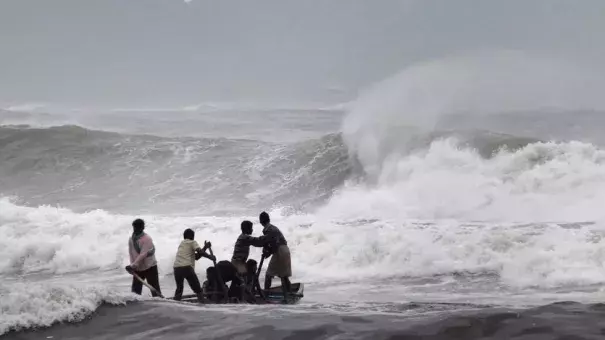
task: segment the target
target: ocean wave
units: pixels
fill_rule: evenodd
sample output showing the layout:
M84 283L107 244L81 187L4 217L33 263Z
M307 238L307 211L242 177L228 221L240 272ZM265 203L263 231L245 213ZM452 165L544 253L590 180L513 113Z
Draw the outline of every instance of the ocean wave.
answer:
M0 182L0 189L5 195L21 197L31 204L43 204L51 200L69 206L85 209L103 208L118 211L154 209L164 212L190 210L219 213L226 208L232 212L261 204L266 208L267 197L271 197L271 204L287 204L302 206L323 200L336 187L341 185L349 170L347 156L339 135L333 134L317 139L290 144L276 144L242 139L181 137L170 138L147 135L133 135L91 130L75 126L63 126L43 129L0 127L0 146L2 150L0 172L4 181Z
M604 218L597 202L603 198L605 173L605 151L591 144L575 142L567 143L532 143L514 152L502 150L486 160L476 150L461 147L456 139L446 139L433 142L428 149L420 150L406 156L394 154L377 164L373 183L352 183L343 187L333 197L325 209L340 211L349 216L368 218L387 217L402 220L411 218L432 219L451 218L469 221L475 220L490 221L580 221Z
M292 143L273 143L244 139L179 137L173 138L92 130L72 125L45 128L0 127L0 146L2 150L0 172L4 180L0 182L0 191L6 196L18 196L31 205L55 202L78 209L108 209L113 211L170 212L194 211L209 213L235 212L250 209L265 209L267 201L272 206L291 206L296 210L316 208L322 204L348 180L356 178L369 182L375 181L375 167L383 165L395 155L406 157L418 150L425 150L438 141L445 139L455 139L460 147L478 151L482 157L491 157L502 149L514 151L536 141L531 139L483 131L444 131L422 134L409 130L396 132L393 137L406 133L405 141L394 139L382 150L374 154L376 165L370 165L357 157L344 142L340 133L325 134L321 137Z
M138 296L128 293L117 292L109 287L98 285L78 285L61 283L61 284L27 282L1 282L0 288L0 336L13 331L43 327L48 327L57 323L66 322L73 323L82 321L93 313L102 305L123 305L127 302L141 300Z
M461 222L445 219L438 220L398 219L388 215L372 220L354 219L358 211L332 204L328 209L312 214L286 214L279 210L271 211L274 223L279 226L288 240L293 256L294 279L309 282L334 282L340 280L366 280L370 278L410 277L425 278L437 275L454 276L478 275L488 280L496 280L512 287L554 287L587 285L605 282L605 273L600 269L605 253L603 240L605 235L602 223L510 223ZM0 274L68 274L106 270L119 270L128 263L126 242L131 232L130 222L137 216L115 215L102 211L79 213L47 206L35 208L19 206L4 199L0 203ZM171 273L176 249L186 227L196 230L197 240L212 240L215 255L220 259L230 259L235 239L240 234L239 225L242 219L256 220L255 216L227 217L204 216L194 217L156 216L142 216L148 223L147 230L154 240L161 277ZM258 258L261 251L253 249L250 256Z

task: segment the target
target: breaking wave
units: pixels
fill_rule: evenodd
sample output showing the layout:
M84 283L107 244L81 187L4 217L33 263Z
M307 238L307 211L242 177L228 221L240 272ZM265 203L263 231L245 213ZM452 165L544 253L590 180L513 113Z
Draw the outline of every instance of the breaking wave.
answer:
M367 190L358 187L346 188L313 214L293 214L283 210L272 210L273 220L287 236L294 256L295 278L310 281L391 277L429 277L435 275L451 275L457 272L493 274L510 286L525 287L531 286L552 287L605 282L601 264L604 260L602 210L595 209L603 197L597 181L604 173L600 165L588 171L566 177L551 167L562 163L561 158L548 156L532 164L509 155L489 161L461 152L460 157L443 164L458 171L450 181L428 180L432 175L447 173L433 163L398 184ZM62 274L119 269L127 264L126 242L134 215L120 215L100 210L83 213L49 206L31 207L20 206L5 199L0 201L0 274ZM225 217L208 216L184 217L144 214L156 246L161 274L170 273L176 248L186 227L194 229L200 240L212 240L217 258L229 258L243 218L257 220L251 216ZM494 171L496 165L517 166L505 172ZM451 189L461 188L457 195L444 192L444 184ZM473 179L473 173L490 169L477 180ZM585 166L592 155L584 150L586 159L582 161ZM478 169L471 169L472 164L486 162ZM522 174L507 178L514 170ZM557 183L547 185L546 177ZM258 257L258 251L254 250L251 256ZM411 163L423 162L420 157ZM420 185L412 184L420 179Z
M0 286L0 310L2 311L0 319L0 336L11 331L50 326L59 322L79 322L91 315L97 308L104 304L113 305L123 305L130 301L141 300L138 296L128 293L116 292L112 289L99 285L72 285L63 283L59 285L50 283L16 282L6 285L4 281Z
M323 204L347 179L365 177L368 171L352 158L339 133L327 134L319 138L290 143L272 143L248 139L206 138L183 137L172 138L149 135L136 135L90 130L76 126L64 126L45 128L32 128L20 126L0 126L0 146L3 151L0 157L0 191L6 196L18 197L28 204L60 204L80 210L101 208L121 212L168 212L222 213L266 209L266 201L275 206L289 206L297 210L313 208ZM477 149L487 158L500 148L519 148L533 140L483 131L444 132L416 136L416 143L407 143L408 151L426 148L434 141L454 135L462 145Z
M584 221L602 217L594 202L601 198L605 173L605 151L590 143L576 142L544 142L536 139L478 130L439 131L426 133L408 128L394 128L374 146L375 152L351 152L338 132L318 138L292 143L271 143L254 140L218 138L171 138L148 135L131 135L84 129L75 125L41 129L17 127L0 127L0 192L17 203L34 206L44 204L65 206L77 212L98 209L121 213L240 216L266 209L286 208L293 213L309 213L315 211L337 211L344 216L414 218L459 218L464 220L515 221Z
M89 130L74 125L41 129L0 127L0 145L2 149L0 173L3 179L0 183L0 190L4 195L20 197L30 204L43 204L55 202L81 209L103 208L118 211L191 212L220 213L225 209L232 212L256 206L270 200L274 204L301 206L324 199L348 177L349 170L346 153L339 135L331 134L318 139L291 144L277 144L251 140L240 140L221 138L169 138L146 135L131 135Z

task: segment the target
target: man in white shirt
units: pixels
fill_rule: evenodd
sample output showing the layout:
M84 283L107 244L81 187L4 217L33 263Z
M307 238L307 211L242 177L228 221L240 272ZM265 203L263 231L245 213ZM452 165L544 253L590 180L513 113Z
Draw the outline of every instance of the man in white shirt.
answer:
M157 263L155 256L155 248L151 237L144 232L145 226L145 222L141 219L137 219L132 223L133 233L128 242L129 255L130 259L130 263L125 270L131 274L137 274L140 279L147 281L149 285L153 287L155 291L152 290L152 297L161 296ZM132 292L141 295L143 283L133 275L132 284Z
M210 242L205 242L203 248L200 248L199 244L194 239L194 231L190 229L186 229L183 234L184 239L180 244L178 248L174 264L174 276L176 284L176 288L174 298L176 301L181 300L184 286L184 280L187 280L190 287L198 297L199 303L204 300L199 280L195 272L195 261L202 257L205 257L215 262L215 257L206 253L206 250L211 246Z

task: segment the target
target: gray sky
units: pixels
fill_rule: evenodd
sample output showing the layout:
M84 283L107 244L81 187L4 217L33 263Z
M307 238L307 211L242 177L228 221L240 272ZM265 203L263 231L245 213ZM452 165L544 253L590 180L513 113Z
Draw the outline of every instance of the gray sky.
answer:
M576 63L602 69L605 58L605 1L599 0L516 0L502 1L432 0L402 1L388 0L336 0L314 1L269 0L265 1L195 0L189 3L173 0L0 0L0 102L53 102L77 105L127 105L136 106L187 105L210 100L230 101L234 100L298 102L318 100L340 101L352 98L359 89L421 61L480 48L508 48L566 58Z

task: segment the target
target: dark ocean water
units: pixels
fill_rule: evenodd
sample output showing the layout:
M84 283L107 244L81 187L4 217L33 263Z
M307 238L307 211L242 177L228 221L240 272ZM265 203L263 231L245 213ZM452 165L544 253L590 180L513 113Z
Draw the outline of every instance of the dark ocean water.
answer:
M584 305L572 302L561 302L529 309L483 308L471 306L445 306L437 304L410 304L392 307L393 311L376 314L357 311L346 313L328 313L310 308L244 307L237 310L229 309L182 306L174 303L149 302L120 307L101 306L89 319L78 324L62 325L39 331L29 331L7 335L6 339L167 339L285 339L294 340L317 339L431 339L469 339L602 339L605 334L605 304Z

